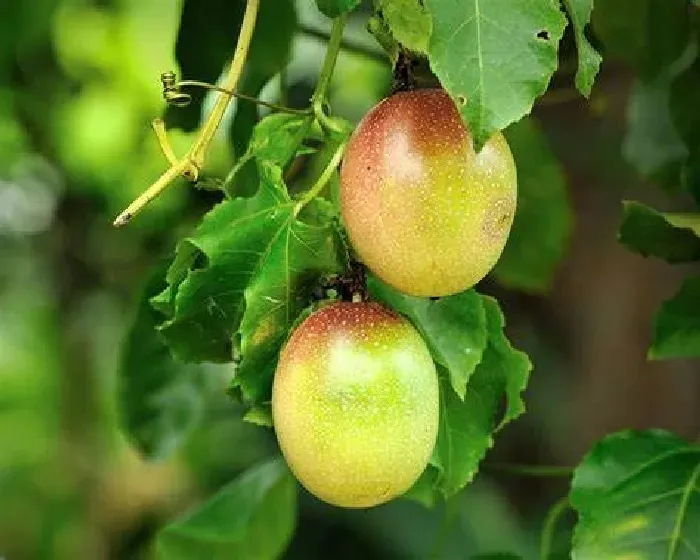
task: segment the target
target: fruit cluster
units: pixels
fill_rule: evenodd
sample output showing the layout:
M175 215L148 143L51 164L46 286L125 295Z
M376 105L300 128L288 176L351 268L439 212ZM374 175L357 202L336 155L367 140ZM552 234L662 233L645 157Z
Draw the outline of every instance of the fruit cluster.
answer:
M374 275L405 294L428 297L451 295L471 288L493 268L505 245L515 213L517 188L515 164L504 137L498 132L477 152L453 101L444 91L430 89L397 93L374 107L361 121L350 139L341 168L341 212L354 252ZM341 507L370 507L391 500L408 490L426 467L437 439L439 415L439 391L435 367L425 342L408 320L375 302L335 302L319 309L298 326L282 351L274 378L272 404L275 429L284 457L301 483L317 497Z

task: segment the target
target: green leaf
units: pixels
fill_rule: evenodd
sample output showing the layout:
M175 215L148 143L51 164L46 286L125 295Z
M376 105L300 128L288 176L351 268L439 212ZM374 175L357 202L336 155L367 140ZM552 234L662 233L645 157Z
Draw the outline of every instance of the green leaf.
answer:
M700 293L700 278L687 278L682 285L680 290L674 297L663 303L655 319L653 341L648 353L650 359L687 358L700 357Z
M316 0L317 7L323 14L330 18L334 18L346 13L350 12L356 8L360 4L361 0Z
M448 499L458 492L475 477L480 462L493 443L493 434L523 413L525 408L521 395L527 384L531 365L526 355L512 347L503 333L504 321L497 302L488 296L481 296L487 320L489 339L483 358L470 379L464 401L460 400L451 388L444 368L438 366L440 382L440 421L438 437L429 468L436 468L438 472L435 482L435 490ZM501 401L505 395L506 407L503 417L499 420L498 415Z
M447 370L452 388L460 399L464 399L468 380L481 360L487 343L486 317L481 297L473 290L432 301L428 298L422 298L404 295L373 277L368 279L368 288L373 296L409 318L427 343L434 361Z
M590 451L575 471L570 496L571 505L578 512L579 518L574 534L572 558L576 560L600 560L628 558L643 560L666 559L670 560L697 559L700 553L700 447L691 445L674 435L660 430L642 432L626 431L608 435Z
M390 29L386 22L381 18L376 15L371 17L370 17L367 23L367 29L368 31L385 51L392 65L395 65L398 59L399 53L399 46Z
M163 319L162 315L152 308L148 301L151 296L163 289L165 282L163 278L165 270L160 266L147 285L139 305L134 322L124 342L119 369L119 412L123 426L130 438L145 456L152 459L162 459L170 455L184 440L201 419L205 404L214 391L215 374L201 366L182 364L174 359L156 327Z
M242 390L245 398L255 402L262 402L269 396L271 379L279 347L296 316L308 303L315 284L322 275L341 272L344 265L344 247L329 211L331 205L313 201L308 208L319 205L319 210L304 212L315 221L301 221L297 215L299 205L286 194L279 167L261 166L261 185L255 197L236 199L222 203L209 212L195 232L180 243L176 257L168 273L169 286L154 302L162 309L170 309L171 317L160 327L173 352L183 360L224 362L232 360L232 340L235 334L240 338L241 360L237 370L236 383Z
M557 50L566 22L557 0L425 0L425 6L432 17L433 25L428 52L431 67L444 87L454 99L479 148L495 132L518 120L532 109L535 99L544 92L557 65Z
M393 36L402 46L412 51L423 54L427 52L432 23L430 16L419 0L377 0L377 7L381 10L382 16Z
M605 58L618 59L632 66L643 80L651 80L678 59L688 44L690 30L686 0L595 0L595 8L593 12L593 26L597 37L603 41Z
M665 72L652 80L636 82L632 89L627 109L627 129L623 146L624 157L645 177L653 177L681 165L688 155L688 149L674 124L670 105L671 79ZM676 170L672 181L678 182L678 174Z
M155 545L158 560L181 560L204 559L211 560L248 559L273 560L280 557L291 539L296 523L296 483L281 459L274 459L250 469L232 482L202 506L166 527L157 537Z
M273 423L271 406L268 402L267 404L253 406L244 414L243 419L244 421L263 427L273 427Z
M274 113L265 117L256 124L252 131L246 152L238 160L230 172L223 186L226 192L231 193L233 183L241 170L249 161L254 160L259 164L270 164L285 168L297 151L311 125L313 120L311 116L296 115L284 113Z
M590 43L585 35L585 27L589 23L593 6L593 0L565 0L563 1L574 29L578 53L578 67L575 79L575 84L580 93L587 97L589 96L596 76L599 70L602 59L600 55Z
M543 132L534 118L527 118L507 128L505 134L514 156L518 174L518 202L512 229L503 253L493 271L495 278L505 286L529 292L544 292L550 287L558 264L564 256L572 229L573 213L568 199L564 174L560 164L552 153Z
M439 495L436 490L438 472L436 468L428 466L423 472L419 478L414 484L402 497L403 498L417 502L427 508L431 508L435 506Z
M248 149L257 160L274 164L284 168L295 154L298 148L313 122L313 117L309 115L298 115L282 113L275 113L267 116L258 123L253 130Z
M625 201L623 205L624 211L623 220L619 234L620 241L631 250L645 256L652 256L660 258L672 263L678 263L695 261L700 259L700 214L695 215L681 214L662 214L651 208L635 201Z
M670 108L673 122L680 135L683 139L687 148L688 155L680 171L682 186L694 197L696 204L700 205L700 117L697 110L697 100L700 95L700 59L693 49L688 49L691 56L695 56L693 63L684 68L675 76L670 88Z

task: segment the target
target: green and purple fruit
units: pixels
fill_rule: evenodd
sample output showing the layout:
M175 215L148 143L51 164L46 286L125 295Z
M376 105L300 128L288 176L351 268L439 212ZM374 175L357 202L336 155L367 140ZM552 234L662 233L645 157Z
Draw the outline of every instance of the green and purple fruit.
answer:
M414 327L404 318L376 303L356 303L342 302L329 305L312 314L294 332L281 353L273 385L272 407L275 430L284 456L294 474L307 490L322 500L337 506L355 508L375 506L399 496L409 489L426 467L437 437L439 414L439 391L435 368L426 345Z
M509 234L516 208L517 185L515 164L506 140L500 133L494 134L479 153L475 152L471 135L464 125L453 101L443 90L429 89L398 93L379 103L361 120L348 145L341 170L341 196L342 212L352 245L363 262L381 279L404 293L421 296L442 296L461 292L473 286L491 270L502 252Z

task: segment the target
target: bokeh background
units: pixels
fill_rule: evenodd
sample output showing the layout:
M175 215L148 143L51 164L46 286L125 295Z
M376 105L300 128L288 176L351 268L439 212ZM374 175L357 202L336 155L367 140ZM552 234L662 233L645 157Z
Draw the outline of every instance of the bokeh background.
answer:
M145 461L120 430L118 373L121 348L149 273L173 251L176 241L216 199L216 194L178 183L124 230L111 227L112 218L165 169L149 121L165 112L159 81L160 72L177 68L175 53L183 1L148 0L37 0L3 3L0 9L0 559L55 559L148 558L148 543L157 528L207 496L247 467L276 451L271 431L242 422L240 407L224 396L229 367L206 367L201 378L212 398L184 409L189 416L170 421L189 423L193 414L203 420L175 452L158 461ZM606 432L629 427L663 427L695 440L700 432L700 379L697 361L647 362L653 316L661 301L675 293L685 269L633 255L615 241L623 198L640 199L667 210L683 210L686 201L642 182L623 156L628 97L635 78L621 63L606 61L589 104L572 92L572 41L567 32L562 48L562 63L549 94L534 110L563 169L573 215L565 255L546 293L527 294L486 279L480 289L500 297L513 341L530 354L535 367L526 397L529 413L501 434L488 460L572 466ZM337 558L463 558L476 552L509 551L535 558L542 521L550 505L567 492L567 480L523 477L486 469L458 498L448 517L443 506L431 511L403 500L368 511L341 511L302 494L298 529L286 557L292 559ZM269 37L242 86L265 98L306 106L322 60L329 24L308 0L298 0L290 53ZM351 19L330 92L334 112L354 121L391 90L391 66L364 28L368 14L361 12ZM189 55L186 78L215 81L236 38L240 3L206 0L216 18L232 18L231 32L220 38L193 15L177 46ZM234 104L208 158L206 176L222 178L235 160L258 110ZM212 103L204 94L188 109L166 112L176 152L185 152L202 111ZM572 518L561 523L553 558L564 558ZM275 56L289 63L280 77ZM288 17L272 9L268 22Z

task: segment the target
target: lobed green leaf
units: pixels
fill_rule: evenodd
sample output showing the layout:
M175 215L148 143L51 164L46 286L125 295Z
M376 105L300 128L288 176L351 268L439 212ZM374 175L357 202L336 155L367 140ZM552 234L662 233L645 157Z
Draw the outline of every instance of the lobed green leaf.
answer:
M440 497L447 499L454 495L472 481L478 470L479 464L493 443L494 433L523 413L525 409L521 394L527 384L531 365L526 355L512 347L503 333L504 321L497 302L488 296L481 296L488 330L488 342L481 361L470 378L464 400L460 399L451 386L448 373L445 368L438 364L440 388L440 420L438 438L428 470L405 496L430 506ZM506 408L502 418L498 418L501 401L505 396ZM431 485L433 495L429 494Z
M339 236L330 204L313 201L304 213L304 221L298 214L298 203L288 196L278 166L261 165L261 184L256 195L250 198L239 198L221 203L207 214L195 232L181 242L168 274L169 287L153 301L170 315L160 328L174 353L184 361L228 362L233 359L234 336L241 352L235 383L248 401L263 402L270 394L271 380L280 346L297 315L308 305L311 292L321 276L342 271L345 264L344 246Z

